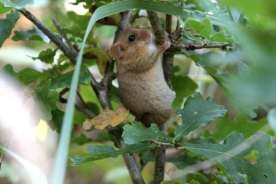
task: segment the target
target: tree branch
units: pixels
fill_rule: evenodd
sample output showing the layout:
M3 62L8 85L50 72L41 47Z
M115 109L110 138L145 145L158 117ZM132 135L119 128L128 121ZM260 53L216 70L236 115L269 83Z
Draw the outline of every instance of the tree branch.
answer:
M176 48L180 48L188 50L188 51L201 49L208 48L217 48L225 50L232 45L229 43L218 43L210 44L204 43L206 44L199 45L195 45L191 44L187 45L182 45L176 46Z
M76 105L75 105L78 110L83 113L89 118L92 118L96 116L95 113L90 110L84 100L79 92L78 91L77 96ZM59 94L59 101L62 103L67 103L67 99L63 96L68 92L69 92L69 88L64 88Z
M160 45L164 43L165 41L165 32L163 28L161 27L161 23L159 18L157 14L158 13L156 13L152 11L147 11L148 15L148 17L150 21L154 34L156 38L156 40L155 40L157 45Z
M137 163L133 155L131 155L127 153L123 155L124 160L131 176L132 180L133 183L136 184L145 184L145 183L141 175L141 173L139 167L137 167Z
M164 179L165 166L166 158L165 154L166 150L165 146L161 146L156 148L155 161L155 167L154 176L154 180L153 184L160 184Z
M165 166L166 160L166 145L158 145L158 146L155 151L155 162L154 177L153 184L160 184L164 179ZM162 125L158 128L163 131L164 129L164 125Z
M53 24L56 28L59 33L64 39L67 45L70 49L72 49L73 52L76 53L78 52L73 46L67 36L63 29L60 25L57 20L53 18L52 20Z
M77 52L76 52L67 46L62 40L59 36L54 34L47 28L34 16L29 11L25 9L20 9L22 10L17 10L22 14L35 25L40 30L56 45L71 61L71 62L75 63L77 55Z
M163 67L165 79L170 88L172 88L171 77L172 79L173 71L173 66L174 52L169 51L171 50L166 50L163 56ZM166 20L165 29L168 34L169 34L169 38L171 38L172 30L172 16L170 15L166 15Z
M152 26L153 31L156 39L155 42L157 45L161 45L165 42L166 38L166 34L165 30L169 33L171 33L171 30L172 16L166 16L166 25L165 29L161 27L161 25L160 20L156 12L151 11L147 11L148 15L148 17ZM166 148L164 145L161 145L156 148L155 158L155 162L154 179L153 184L159 184L164 180L165 164L166 160L165 156ZM162 64L163 62L163 67L165 78L169 86L171 87L171 83L170 81L173 59L174 54L168 50L164 53ZM163 130L163 126L161 126L160 129Z

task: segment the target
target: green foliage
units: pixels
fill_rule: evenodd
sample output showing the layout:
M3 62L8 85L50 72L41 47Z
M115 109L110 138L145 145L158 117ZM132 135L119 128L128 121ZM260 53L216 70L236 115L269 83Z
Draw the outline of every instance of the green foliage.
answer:
M186 144L184 147L190 151L203 156L209 159L216 161L222 165L229 176L233 179L234 183L269 183L273 183L273 178L275 178L275 168L273 164L268 160L274 160L275 154L275 150L269 150L270 142L270 138L264 134L259 136L261 137L251 145L248 145L251 143L243 143L245 140L241 134L232 134L226 139L224 144L209 144L211 143L203 144ZM253 155L254 158L248 159L249 154L253 152L246 149L239 152L240 147L246 148L251 147L257 154Z
M178 128L175 130L176 139L180 139L181 137L186 135L197 128L204 124L210 123L212 121L219 117L222 117L225 113L226 111L223 106L218 105L214 103L209 99L208 100L204 100L200 94L196 94L193 96L188 98L186 102L185 103L184 108L180 110L178 110L178 114L180 114L182 119L182 125Z
M156 124L151 124L151 127L147 128L142 125L143 124L137 123L133 123L135 124L129 125L130 124L125 125L123 129L124 129L122 137L125 143L128 144L134 144L146 141L159 140L160 140L164 139L164 135L159 129Z
M0 2L0 13L5 13L9 11L11 9L9 8L4 6L3 3Z
M228 117L227 116L219 119L220 120L215 121L216 130L212 133L211 137L214 139L218 140L222 140L233 131L238 131L244 135L242 136L248 137L252 135L262 128L267 125L267 123L266 119L263 119L259 121L255 121L248 119L249 118L242 115L238 115L238 116L234 118Z
M139 143L130 145L125 145L120 149L116 149L112 146L108 144L91 144L86 146L86 151L83 151L81 155L75 155L71 157L71 161L72 165L78 165L89 162L93 161L107 158L112 157L116 157L122 154L129 153L136 153L136 154L151 150L154 148L154 145L143 143Z
M13 32L16 34L11 38L15 41L23 40L26 41L33 40L42 41L42 39L36 29L29 29L31 30L23 31L17 31Z
M185 28L188 29L189 29L200 34L202 36L206 38L208 38L211 34L212 30L212 26L210 21L209 19L205 19L201 21L200 21L193 19L187 19L185 23Z
M195 90L197 87L196 83L189 78L188 77L178 76L173 76L172 80L172 84L173 88L176 93L176 97L173 103L173 106L176 107L180 107L182 105L183 101L184 98L191 95ZM184 85L185 87L185 88L183 87Z
M34 58L34 59L38 59L41 60L41 61L46 63L49 64L54 62L54 57L56 54L56 50L53 50L49 48L40 52L38 58Z
M0 3L4 4L6 7L10 7L20 9L29 4L33 3L33 0L1 0Z
M13 28L19 17L19 14L16 12L12 12L6 15L8 16L5 19L1 20L0 21L0 47L1 47L3 43L10 35Z

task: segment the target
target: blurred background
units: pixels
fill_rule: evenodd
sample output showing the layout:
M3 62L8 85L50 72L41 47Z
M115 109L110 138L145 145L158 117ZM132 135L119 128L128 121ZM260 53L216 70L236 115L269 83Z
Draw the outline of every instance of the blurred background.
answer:
M272 128L266 132L274 138L273 127L276 123L276 117L271 115L268 122L267 114L275 111L276 97L276 64L275 60L276 52L276 1L272 0L263 1L253 0L234 1L236 0L209 1L199 0L183 0L181 5L192 13L181 20L181 25L188 31L184 40L185 44L193 43L202 44L210 42L226 42L231 44L231 48L223 49L212 48L181 52L174 57L174 68L175 72L173 81L177 96L175 107L183 105L186 97L197 91L205 97L211 97L217 103L225 106L228 111L226 116L214 122L204 130L200 130L206 138L221 141L230 133L234 131L241 132L245 137L249 137L270 123ZM56 145L64 108L64 103L59 103L59 94L63 88L69 86L72 73L69 62L61 52L54 49L48 38L37 29L22 15L17 22L12 34L4 43L0 50L0 68L7 73L0 73L0 103L1 139L5 146L14 152L0 156L0 184L16 183L15 184L27 183L26 172L41 172L49 174ZM111 1L51 0L35 0L34 4L27 9L31 12L49 28L55 32L56 28L51 21L54 17L66 33L73 44L79 46L83 37L90 15L89 10ZM89 183L108 184L131 184L128 172L121 157L115 157L86 163L79 166L69 165L66 180L67 184L85 184ZM96 58L84 60L96 75L97 79L101 78L102 63L105 63L108 57L107 51L112 43L116 28L111 21L110 25L98 24L93 31L93 37L89 38L87 52L92 51L99 53ZM87 120L82 112L77 111L74 120L74 131L70 155L74 155L86 149L87 137L100 143L109 141L108 135L92 131L83 133L82 124ZM85 101L91 103L91 108L97 113L100 109L96 96L89 86L89 76L83 72L80 89ZM169 162L166 172L166 180L172 179L177 168ZM149 163L143 171L146 181L151 181L153 164ZM116 106L120 102L114 93L112 97L112 103ZM10 127L6 125L11 121L21 122L21 126L15 125ZM146 24L143 16L137 20L136 24ZM31 167L28 160L32 160L40 169ZM48 81L49 76L58 76L54 81ZM118 16L113 16L112 20L118 23ZM13 116L13 120L5 119L6 115ZM38 154L38 158L33 158L32 151ZM0 13L0 19L4 19L6 15ZM14 134L14 140L6 141ZM19 99L12 104L10 99ZM7 132L14 129L21 131ZM94 6L87 6L88 2ZM33 135L35 139L27 137ZM8 72L13 78L7 75ZM29 128L25 128L28 123Z

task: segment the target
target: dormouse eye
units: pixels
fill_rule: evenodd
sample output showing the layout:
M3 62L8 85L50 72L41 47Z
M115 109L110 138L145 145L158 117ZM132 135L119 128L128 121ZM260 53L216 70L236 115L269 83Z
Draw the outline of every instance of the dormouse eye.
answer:
M134 42L136 38L136 35L134 34L130 34L128 37L128 41L130 42Z

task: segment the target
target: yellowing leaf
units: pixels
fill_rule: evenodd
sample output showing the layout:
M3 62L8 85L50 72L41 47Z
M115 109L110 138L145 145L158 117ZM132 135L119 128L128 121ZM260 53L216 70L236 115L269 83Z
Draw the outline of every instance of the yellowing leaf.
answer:
M47 137L49 131L49 127L46 121L42 119L40 119L40 120L37 126L36 125L34 132L35 130L35 134L37 138L41 141L45 141Z
M87 130L91 128L91 124L92 125L97 129L102 130L109 126L114 127L115 127L124 122L128 119L129 111L122 106L120 106L117 110L113 111L109 109L107 109L103 110L100 114L91 120L84 123L83 128Z

